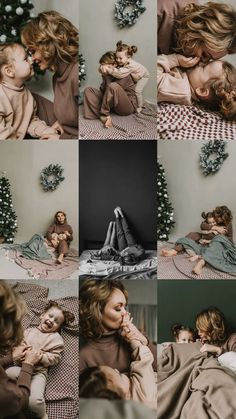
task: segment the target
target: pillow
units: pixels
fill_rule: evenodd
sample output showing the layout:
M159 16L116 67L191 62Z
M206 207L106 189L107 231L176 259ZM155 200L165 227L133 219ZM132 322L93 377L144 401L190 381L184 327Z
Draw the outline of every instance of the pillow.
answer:
M230 351L223 354L218 357L218 360L221 366L229 368L235 375L236 373L236 352Z

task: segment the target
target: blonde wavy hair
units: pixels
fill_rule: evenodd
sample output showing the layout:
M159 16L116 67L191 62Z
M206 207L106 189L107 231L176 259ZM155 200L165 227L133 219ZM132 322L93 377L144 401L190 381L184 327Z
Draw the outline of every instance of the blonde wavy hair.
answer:
M56 69L60 61L61 62L70 63L76 61L78 58L78 31L72 23L57 12L55 11L46 11L48 12L39 13L39 15L24 26L21 33L21 39L23 44L30 50L39 50L50 68Z
M196 320L196 325L197 329L201 331L206 333L210 339L209 343L218 345L222 345L226 341L227 337L227 330L226 322L225 318L223 314L218 308L214 307L210 307L197 314Z
M112 294L115 289L119 289L123 293L125 297L127 303L128 297L128 293L121 281L115 280L97 280L89 279L83 281L81 286L79 290L79 311L80 331L82 335L86 338L97 338L101 337L104 332L104 328L102 324L102 314L105 307Z
M236 71L235 67L226 61L222 61L223 63L223 74L221 78L211 79L205 84L209 89L209 96L206 100L201 98L202 103L211 110L220 112L227 120L236 120Z
M23 48L23 46L21 44L13 43L10 44L8 43L4 44L1 44L0 47L0 81L2 81L2 68L6 65L12 65L13 61L12 52L18 48Z
M21 324L21 320L26 312L26 305L24 301L21 296L16 293L7 283L0 279L0 353L3 354L12 347L18 345L22 341L23 335L23 328Z
M183 9L183 13L177 23L176 33L177 39L177 50L182 52L187 55L196 55L196 50L200 47L204 45L209 49L218 52L225 50L230 54L235 53L236 51L236 11L232 6L221 3L209 2L203 5L192 4L188 5Z

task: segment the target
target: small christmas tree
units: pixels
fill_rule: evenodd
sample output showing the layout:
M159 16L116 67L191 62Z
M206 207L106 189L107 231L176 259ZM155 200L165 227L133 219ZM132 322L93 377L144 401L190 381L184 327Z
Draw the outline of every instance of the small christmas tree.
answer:
M31 11L34 7L31 0L0 0L0 42L1 44L5 43L20 42L20 33L22 28L34 15L32 11Z
M13 243L14 236L17 229L17 218L15 213L12 208L13 208L12 199L10 189L10 184L8 179L3 175L0 179L0 237L4 238L4 242L9 243Z
M167 189L167 185L165 177L165 173L164 169L162 165L158 163L157 187L158 201L158 223L157 221L158 226L157 231L158 239L166 242L169 238L169 233L171 229L175 224L173 214L174 216L173 208L169 200Z

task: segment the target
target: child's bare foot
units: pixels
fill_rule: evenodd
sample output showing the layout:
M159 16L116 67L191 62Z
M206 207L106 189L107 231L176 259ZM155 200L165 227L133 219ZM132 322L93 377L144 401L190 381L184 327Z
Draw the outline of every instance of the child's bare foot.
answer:
M43 419L49 419L47 413L46 413L40 418Z
M198 260L199 258L200 260L200 256L199 255L195 255L188 258L189 263L190 262L194 262Z
M204 259L200 259L193 269L192 272L196 274L196 275L200 275L202 274L202 270L205 264L205 263Z
M59 257L58 257L56 262L59 264L63 264L62 263L64 256L63 254L60 254Z
M138 107L136 110L137 113L141 113L142 111L142 107Z
M106 116L102 116L101 114L100 119L104 125L106 129L107 128L111 128L113 124L112 125L112 120L110 115Z
M167 257L169 256L173 256L177 255L178 252L174 249L165 249L167 248L161 250L161 256Z

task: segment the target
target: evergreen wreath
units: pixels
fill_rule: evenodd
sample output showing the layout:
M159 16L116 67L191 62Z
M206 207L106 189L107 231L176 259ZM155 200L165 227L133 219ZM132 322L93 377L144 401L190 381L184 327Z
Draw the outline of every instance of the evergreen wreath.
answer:
M226 142L225 142L221 140L217 140L213 141L210 141L202 146L201 148L200 159L200 166L204 175L206 176L210 174L213 174L218 171L221 167L224 161L228 156L229 154L224 152L226 151L225 150ZM215 158L211 159L211 154L215 154Z
M51 164L48 167L44 168L41 172L40 178L41 178L40 182L45 192L46 191L51 191L55 190L58 186L64 179L65 178L61 175L64 169L58 164L55 165Z
M115 18L120 28L124 28L126 26L130 26L134 25L139 17L146 9L146 8L143 4L143 0L118 0L115 4Z

